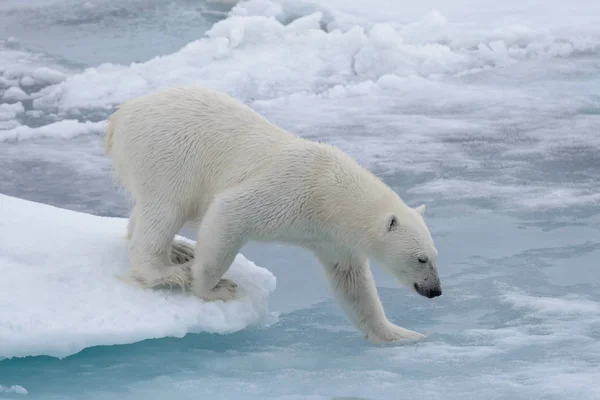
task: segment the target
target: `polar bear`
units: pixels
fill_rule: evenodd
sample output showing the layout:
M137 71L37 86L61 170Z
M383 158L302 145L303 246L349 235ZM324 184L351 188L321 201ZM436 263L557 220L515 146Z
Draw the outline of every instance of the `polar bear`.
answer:
M108 119L105 140L106 155L112 159L115 175L129 195L133 205L128 227L130 269L127 277L146 288L167 284L190 288L195 295L207 301L233 299L238 285L222 277L244 244L250 241L276 241L300 246L314 253L324 269L331 290L349 319L371 342L379 343L405 339L420 339L423 335L398 326L389 321L381 304L368 262L369 257L377 261L402 283L422 295L432 299L442 293L436 262L438 252L423 218L424 206L410 207L390 188L338 148L298 137L278 127L250 108L224 93L206 88L193 86L169 88L124 102ZM173 240L181 227L189 221L198 223L197 240L194 250Z

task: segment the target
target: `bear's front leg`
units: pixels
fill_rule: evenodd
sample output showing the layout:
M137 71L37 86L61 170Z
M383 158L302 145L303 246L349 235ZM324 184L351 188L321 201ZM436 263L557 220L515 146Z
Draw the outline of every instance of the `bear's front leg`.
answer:
M402 340L416 340L424 338L422 334L397 326L388 320L378 295L374 280L366 258L341 253L337 254L325 250L316 253L325 270L329 285L342 308L356 327L366 334L366 338L373 343L377 344Z
M191 269L192 275L191 291L198 297L208 301L219 300L227 301L235 298L237 284L230 280L222 278L233 262L236 256L245 242L243 231L244 221L242 213L243 209L234 196L218 196L213 202L204 216L198 232L195 255Z

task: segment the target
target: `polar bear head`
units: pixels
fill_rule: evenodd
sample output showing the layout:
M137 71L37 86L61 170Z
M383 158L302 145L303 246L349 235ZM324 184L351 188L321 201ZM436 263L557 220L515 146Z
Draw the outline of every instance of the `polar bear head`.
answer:
M405 207L399 212L392 212L385 214L381 223L381 238L378 248L378 258L385 268L403 284L414 290L420 295L430 298L440 296L442 292L436 261L438 252L434 245L432 238L423 218L425 205L414 208Z

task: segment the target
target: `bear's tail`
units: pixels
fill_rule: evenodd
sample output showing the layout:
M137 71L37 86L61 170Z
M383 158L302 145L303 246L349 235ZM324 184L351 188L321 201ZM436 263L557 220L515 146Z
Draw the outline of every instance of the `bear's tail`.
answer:
M114 132L116 121L116 116L119 106L117 109L108 119L106 123L106 131L104 139L104 149L106 155L110 155L112 149Z
M117 124L119 105L117 108L109 117L106 122L105 128L104 145L105 154L107 157L112 159L112 166L111 170L112 174L112 180L114 185L121 190L125 189L123 184L123 174L120 175L119 160L111 157L112 153L114 135ZM126 190L125 191L125 196L126 200L133 204L133 200Z

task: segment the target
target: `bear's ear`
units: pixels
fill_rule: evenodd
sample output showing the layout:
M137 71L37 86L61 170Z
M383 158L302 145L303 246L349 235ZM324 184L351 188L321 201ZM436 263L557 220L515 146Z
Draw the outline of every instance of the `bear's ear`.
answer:
M425 209L425 205L423 204L419 206L414 208L414 210L422 216L424 216Z
M394 214L392 213L387 216L386 221L386 231L389 232L393 231L397 228L399 224L398 221L398 217Z

